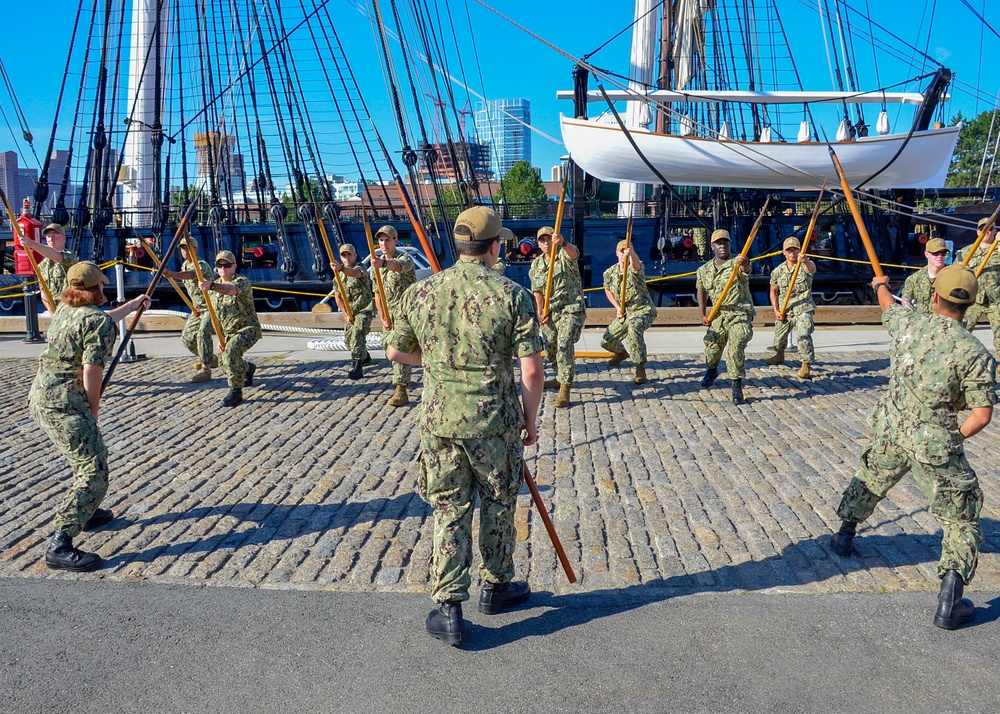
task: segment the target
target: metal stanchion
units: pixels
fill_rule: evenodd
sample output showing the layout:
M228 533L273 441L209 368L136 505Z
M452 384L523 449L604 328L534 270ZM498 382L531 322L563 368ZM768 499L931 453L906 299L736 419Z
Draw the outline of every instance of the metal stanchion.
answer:
M26 335L22 342L28 344L44 343L46 340L40 333L38 317L38 298L39 294L38 290L26 287L23 301L26 321ZM24 280L25 284L29 283L30 279L26 277Z
M126 301L124 282L124 265L120 262L115 265L115 273L117 294L116 299L119 305L124 304ZM125 352L120 360L123 363L129 363L147 359L146 354L136 354L134 341L130 338ZM124 339L126 332L124 319L118 323L118 330L121 339Z

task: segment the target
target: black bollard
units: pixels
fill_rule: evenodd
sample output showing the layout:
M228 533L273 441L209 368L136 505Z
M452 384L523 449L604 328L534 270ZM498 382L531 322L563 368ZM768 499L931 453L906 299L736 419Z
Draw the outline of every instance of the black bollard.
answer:
M24 306L26 322L26 335L22 342L28 344L44 343L45 339L40 333L38 317L38 297L39 293L36 291L30 291L26 288L24 299Z

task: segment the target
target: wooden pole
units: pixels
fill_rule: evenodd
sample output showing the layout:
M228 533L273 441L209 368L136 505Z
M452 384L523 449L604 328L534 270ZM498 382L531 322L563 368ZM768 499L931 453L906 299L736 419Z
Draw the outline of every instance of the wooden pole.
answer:
M824 188L820 190L800 251L800 255L806 255L813 231L817 221L820 210L821 203L825 189L825 184ZM794 267L789 283L788 289L781 306L780 315L784 319L792 291L795 285L801 264L797 262Z
M549 316L551 296L554 280L554 268L557 255L557 250L555 246L551 244L550 249L548 272L543 305L542 317ZM569 171L566 171L558 203L553 235L552 239L554 244L554 235L560 233L564 211L564 207L568 189Z
M574 584L577 579L569 562L541 496L525 461L523 467L523 476L548 534L569 582Z
M721 294L718 300L714 301L712 310L708 317L708 322L711 323L717 315L732 285L736 278L737 271L741 270L740 265L735 265L731 271ZM739 255L743 257L748 253L752 243L758 232L770 202L770 195L766 200L764 205L749 234Z
M174 278L167 277L168 282L171 284L179 296L185 304L192 312L196 316L201 314L178 284ZM152 246L144 242L139 234L133 229L134 234L139 238L142 243L144 248L150 256L155 265L158 269L161 263Z
M207 308L211 321L219 343L220 350L224 350L226 345L225 335L220 323L208 290L203 290ZM200 283L204 281L204 276L201 269L197 249L193 241L188 241L185 239L197 281Z
M849 185L838 158L831 145L828 149L839 176L844 195L852 214L869 259L876 277L883 277L884 275L866 227L863 221Z
M989 218L983 230L978 232L977 238L968 250L963 262L964 265L968 266L974 254L982 242L985 236L995 224L1000 214L1000 204ZM996 244L996 240L994 240L994 245Z
M369 248L376 285L379 298L384 310L384 319L391 330L392 322L388 304L386 300L384 287L380 270L374 266L375 252L375 245L366 206L362 205L362 215L366 237Z
M53 311L56 309L57 305L53 298L49 288L39 270L38 265L31 250L26 248L27 257L38 280L39 285ZM25 237L5 193L0 188L0 195L12 225L12 229L20 240Z
M626 298L627 284L631 260L631 254L626 254L622 267L622 283L620 295L620 308L623 319L626 315ZM633 216L630 215L627 222L626 239L626 251L630 251L633 231Z
M331 268L340 294L343 298L345 313L349 322L353 322L353 312L349 304L340 272L333 269L335 258L322 216L319 212L317 205L314 200L313 204L317 222L325 248L327 252Z

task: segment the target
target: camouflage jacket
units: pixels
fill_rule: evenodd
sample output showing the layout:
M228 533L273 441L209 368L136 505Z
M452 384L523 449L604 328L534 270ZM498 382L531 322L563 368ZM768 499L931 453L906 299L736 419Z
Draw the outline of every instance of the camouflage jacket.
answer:
M505 261L503 257L499 257L493 267L493 269L501 275L504 275L507 266Z
M697 271L696 289L707 293L713 305L721 294L725 286L731 271L736 270L736 276L723 304L720 309L720 314L727 313L743 313L752 319L755 313L749 289L749 276L737 267L735 256L723 263L722 267L716 266L714 258L701 266Z
M104 367L112 355L118 333L117 328L108 315L96 306L73 307L63 304L53 317L47 334L48 345L39 357L38 370L29 394L29 402L40 409L75 413L90 412L83 384L83 365L90 364Z
M48 258L44 258L38 265L39 272L58 307L60 296L67 285L67 270L79 260L72 251L62 250L63 259L61 263L56 262Z
M814 275L809 273L803 264L799 269L792 294L789 300L786 313L786 317L795 317L801 314L815 311L815 304L812 298L812 287ZM771 272L770 285L778 288L778 299L777 303L780 310L788 290L794 268L790 268L786 260Z
M465 439L517 434L525 423L513 367L515 359L539 353L542 349L534 301L526 290L475 259L460 258L454 266L414 285L405 293L389 344L406 353L421 347L424 372L424 389L421 406L421 428L433 435L448 438Z
M1000 303L1000 245L991 256L987 266L979 277L979 289L976 303L989 305ZM981 243L969 263L969 267L976 271L982 262L989 247ZM957 253L954 262L962 263L972 246L967 246Z
M929 276L928 270L926 266L912 274L905 280L901 296L917 311L926 315L933 313L933 298L934 290L933 281Z
M235 275L230 285L235 285L238 289L238 294L234 296L213 292L213 304L216 309L221 326L225 335L229 336L247 327L255 327L259 330L260 324L254 307L252 285L247 277L240 275Z
M940 315L924 315L898 305L892 305L883 313L883 322L890 336L889 386L871 415L870 423L876 439L897 444L910 453L917 462L940 465L947 462L951 456L962 453L963 439L959 431L958 414L960 410L996 404L995 381L996 362L984 346L957 321Z
M388 304L390 315L394 321L393 309L398 306L406 289L417 282L414 262L410 256L401 251L397 251L391 259L399 262L403 268L402 272L395 272L384 268L380 269L385 295L385 299ZM374 289L377 289L373 266L369 271L369 276Z
M207 306L204 292L199 288L197 278L182 281L185 289L195 307L201 312L206 311ZM214 274L212 269L206 261L199 259L198 263L203 277L208 280L212 280ZM190 261L184 261L181 267L181 271L185 272L190 271L194 271L194 264Z
M551 312L581 312L586 310L582 288L582 281L577 261L569 258L564 250L559 248L554 268L553 284L549 307ZM533 293L545 294L548 276L548 261L544 252L532 261L529 271L531 289Z
M636 317L649 315L656 316L656 309L649 294L648 287L645 281L643 266L641 264L638 270L628 269L628 283L626 289L625 305L626 315L632 317ZM613 294L616 300L621 300L622 277L620 264L616 263L607 269L603 276L605 289Z
M354 277L341 272L341 278L350 308L354 314L369 313L375 313L372 283L368 273L362 269L361 277Z

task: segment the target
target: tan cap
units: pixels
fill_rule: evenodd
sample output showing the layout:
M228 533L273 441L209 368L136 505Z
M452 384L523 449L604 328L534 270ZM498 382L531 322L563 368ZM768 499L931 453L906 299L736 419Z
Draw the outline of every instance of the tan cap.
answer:
M75 289L89 289L102 284L109 284L110 280L105 276L97 265L91 261L82 261L71 266L67 272L67 279L70 286Z
M799 240L794 237L790 237L785 239L783 243L783 250L793 249L801 249L801 245Z
M187 249L189 244L196 251L198 250L199 244L196 238L189 234L183 237L179 247Z
M948 247L944 240L939 238L930 238L925 245L925 252L931 253L948 252Z
M515 234L509 229L503 226L500 231L500 236L501 240L514 241L516 238Z
M347 253L348 254L357 255L357 252L354 246L350 243L345 243L339 247L339 254L343 255L343 254Z
M981 231L989 221L989 217L985 217L978 220L977 227Z
M50 223L43 229L42 233L44 235L50 232L55 232L60 234L64 237L66 236L66 232L64 227L57 223Z
M384 234L393 239L398 240L398 234L396 230L393 226L389 225L385 225L378 229L375 235L376 240L378 239L379 235Z
M978 291L978 281L973 270L965 265L955 263L939 271L934 280L935 292L941 297L951 302L959 304L970 304L975 302Z
M499 238L502 227L502 223L498 215L490 208L483 206L476 206L460 213L456 219L454 229L454 238L459 241L485 241Z
M628 247L628 243L627 239L623 239L618 242L616 248L616 252L619 252L623 250Z
M544 226L537 230L536 238L540 239L544 236L552 236L555 232L555 228L551 226Z
M723 229L716 229L711 235L711 240L710 242L714 243L722 240L731 241L730 234L727 230Z
M219 262L221 260L234 264L236 263L236 259L234 254L230 251L224 250L218 253L215 258L215 262Z

